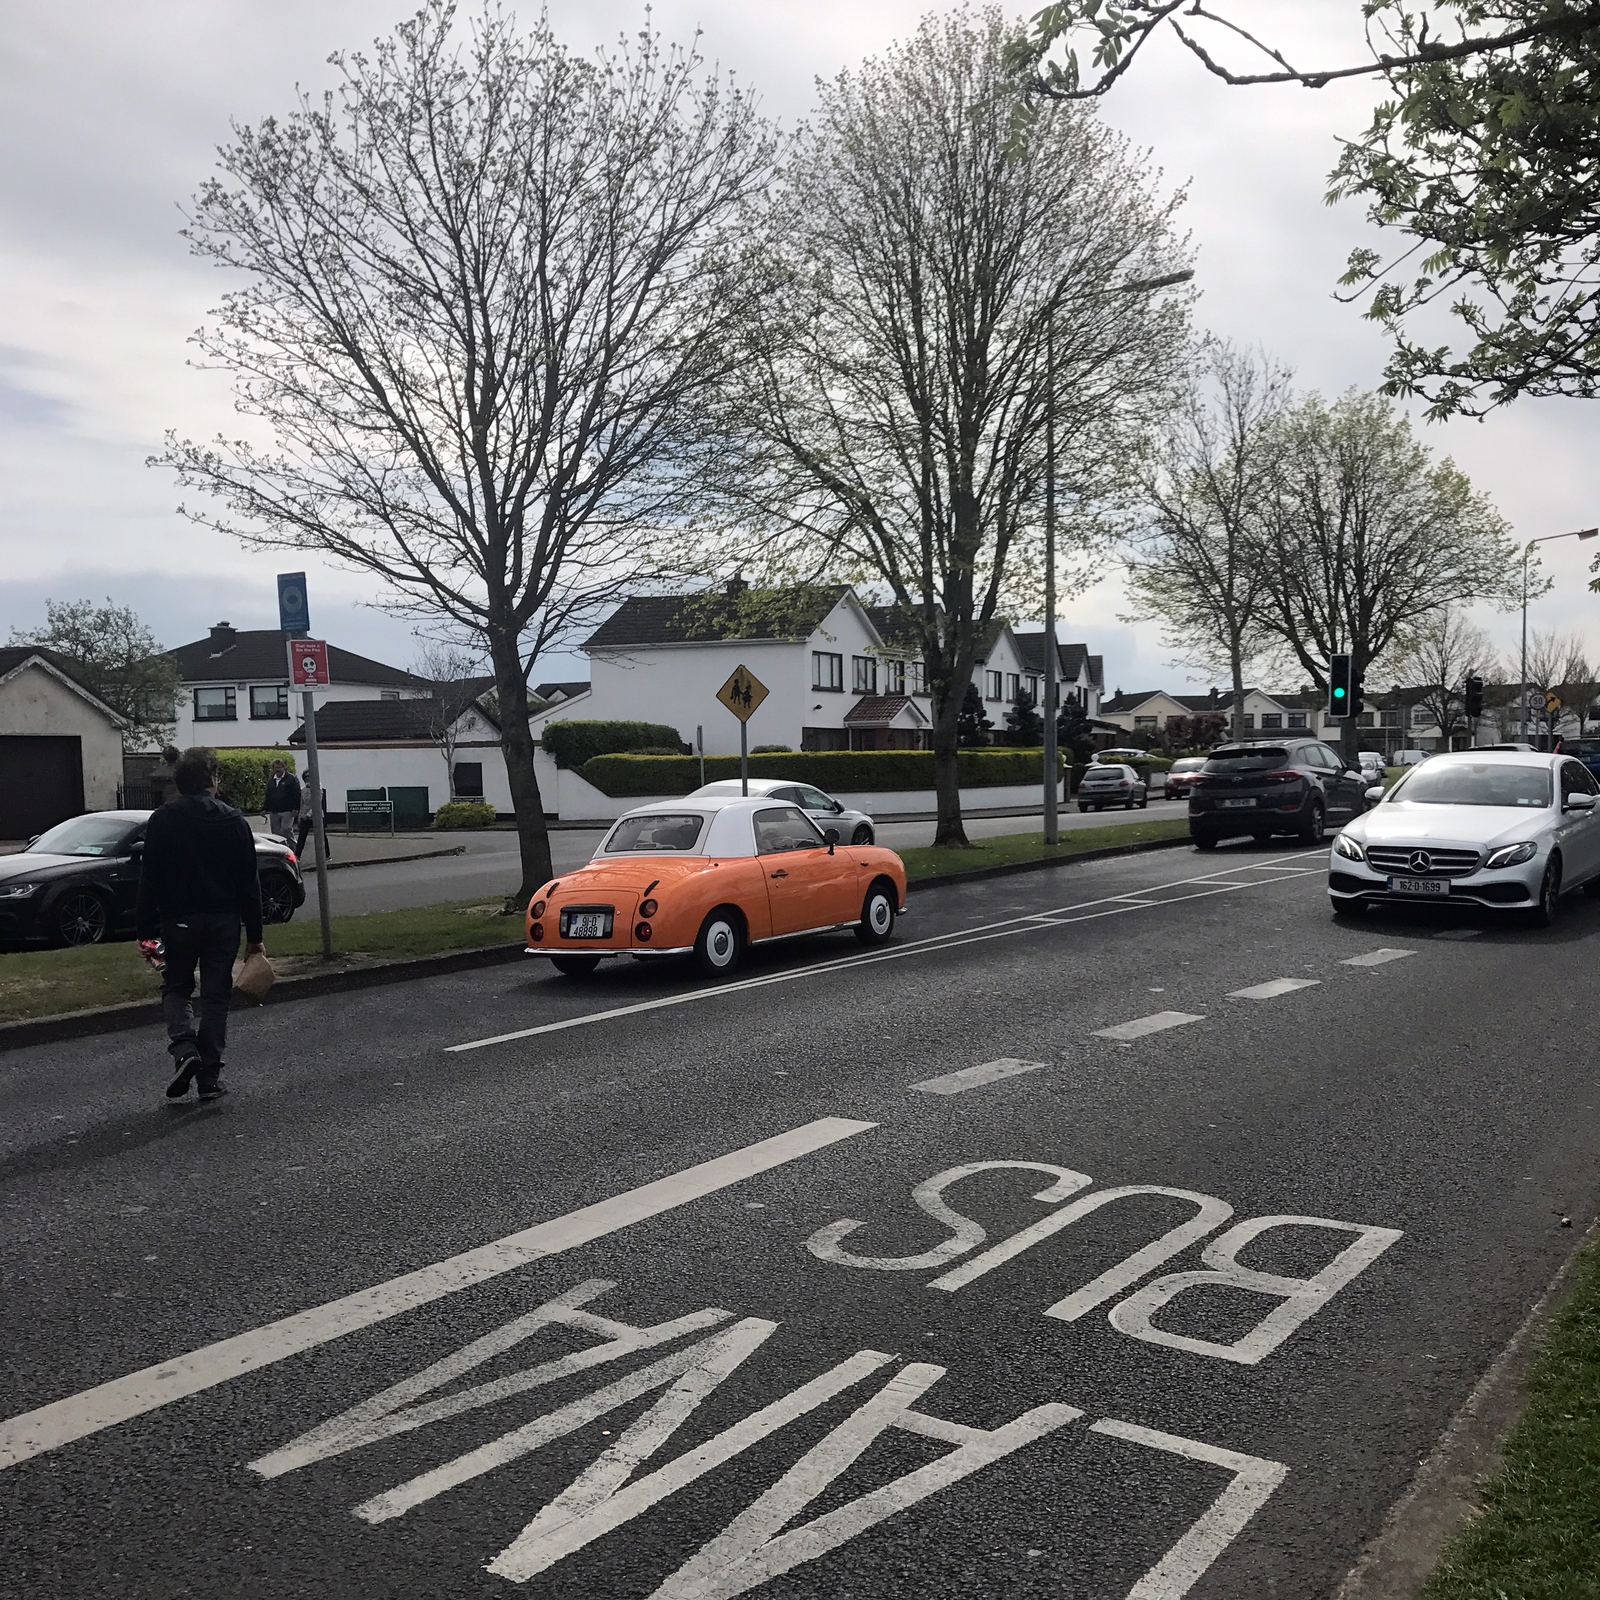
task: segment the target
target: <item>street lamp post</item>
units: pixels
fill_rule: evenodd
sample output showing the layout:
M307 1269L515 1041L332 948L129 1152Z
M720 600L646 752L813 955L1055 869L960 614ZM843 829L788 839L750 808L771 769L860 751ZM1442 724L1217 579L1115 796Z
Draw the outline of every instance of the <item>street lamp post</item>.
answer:
M1527 620L1529 560L1535 544L1567 538L1587 540L1600 536L1600 527L1531 539L1525 546L1522 561L1521 650L1519 693L1519 739L1527 740Z
M1058 756L1057 717L1058 650L1056 640L1055 527L1056 471L1054 415L1055 378L1053 332L1054 310L1053 304L1046 318L1046 429L1045 598L1044 638L1043 837L1048 846L1059 842L1058 793L1056 771ZM1158 277L1116 285L1104 292L1120 295L1150 292L1188 282L1195 275L1190 268Z

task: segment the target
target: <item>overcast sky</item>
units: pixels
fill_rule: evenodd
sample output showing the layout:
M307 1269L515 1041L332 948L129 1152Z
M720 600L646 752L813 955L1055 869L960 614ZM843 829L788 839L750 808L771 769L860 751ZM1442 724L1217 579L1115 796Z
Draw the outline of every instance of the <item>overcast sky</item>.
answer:
M82 0L77 5L12 7L0 46L0 282L0 633L42 622L45 598L111 597L133 605L167 646L193 639L223 617L242 627L276 626L274 572L307 566L315 630L337 643L403 666L415 650L409 626L372 608L372 580L300 557L251 553L176 516L179 492L167 472L144 466L168 429L197 438L231 428L226 379L190 368L186 340L224 286L216 271L189 259L178 206L208 174L231 118L246 123L291 107L295 87L331 84L330 51L364 46L406 12L392 0L148 0L137 6ZM1362 128L1373 87L1226 89L1171 44L1155 49L1103 106L1106 118L1151 152L1169 184L1188 184L1187 221L1198 249L1199 321L1216 334L1262 346L1295 369L1299 385L1331 392L1378 382L1387 352L1379 333L1331 295L1350 248L1375 238L1355 204L1328 209L1321 199L1339 135ZM768 112L790 126L810 108L814 83L911 30L928 0L655 0L654 23L671 40L702 30L702 49L758 91ZM1425 427L1426 443L1456 458L1525 539L1600 522L1600 453L1593 402L1527 401L1486 421ZM1113 576L1068 608L1066 632L1106 655L1107 689L1181 685L1154 630L1119 623L1120 589ZM1257 1L1263 27L1309 62L1357 60L1356 0ZM1533 626L1580 629L1600 649L1586 567L1593 544L1546 547L1557 590L1534 606ZM599 46L642 24L643 6L607 0L551 0L550 16L569 44ZM1516 651L1517 615L1480 616L1508 653Z

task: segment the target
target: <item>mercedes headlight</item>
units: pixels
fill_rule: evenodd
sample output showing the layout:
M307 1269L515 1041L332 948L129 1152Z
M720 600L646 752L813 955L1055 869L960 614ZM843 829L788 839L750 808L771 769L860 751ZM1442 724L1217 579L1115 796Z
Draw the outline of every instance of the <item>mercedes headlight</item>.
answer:
M0 884L0 900L20 899L32 895L41 885L31 882Z
M1358 842L1344 833L1340 833L1334 840L1333 847L1335 854L1354 861L1363 861L1365 857L1362 847Z
M1495 850L1489 855L1485 863L1487 869L1496 869L1519 865L1532 859L1537 851L1537 844L1530 841L1504 846Z

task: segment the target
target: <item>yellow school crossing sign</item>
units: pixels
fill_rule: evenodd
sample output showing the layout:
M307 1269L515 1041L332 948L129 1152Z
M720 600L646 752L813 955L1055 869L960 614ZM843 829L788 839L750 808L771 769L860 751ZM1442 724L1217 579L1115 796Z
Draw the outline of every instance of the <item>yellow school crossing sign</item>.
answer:
M746 722L769 695L768 689L744 666L740 664L718 692L717 699L742 722Z

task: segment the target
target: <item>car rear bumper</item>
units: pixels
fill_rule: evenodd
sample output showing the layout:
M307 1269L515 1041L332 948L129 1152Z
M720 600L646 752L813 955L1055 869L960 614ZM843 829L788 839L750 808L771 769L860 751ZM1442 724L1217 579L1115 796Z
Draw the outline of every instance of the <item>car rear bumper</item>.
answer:
M643 945L631 947L560 945L552 947L526 945L524 955L539 957L596 957L602 960L632 956L638 958L685 955L693 952L693 946L659 948Z

